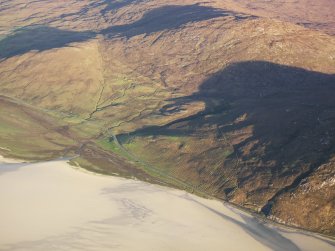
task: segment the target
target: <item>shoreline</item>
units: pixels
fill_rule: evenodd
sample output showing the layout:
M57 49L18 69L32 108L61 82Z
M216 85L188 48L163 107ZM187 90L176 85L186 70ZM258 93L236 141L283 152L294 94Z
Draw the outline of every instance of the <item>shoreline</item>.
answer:
M295 233L302 234L309 237L317 238L323 241L327 242L335 247L335 236L328 235L295 226L286 225L286 224L275 221L247 208L241 206L209 195L206 197L200 195L189 191L171 186L167 183L163 183L159 184L141 180L137 179L135 176L131 178L124 177L117 174L113 175L109 175L92 171L85 168L81 166L76 162L69 162L79 156L67 157L62 157L52 160L32 162L24 160L14 159L10 158L6 158L0 155L0 164L10 164L38 164L47 163L58 162L66 161L66 162L70 168L76 171L95 176L100 177L109 178L107 177L120 179L126 181L133 181L147 184L153 186L159 187L161 189L170 189L181 192L204 199L219 202L233 211L238 214L243 213L255 218L259 224L265 225L271 228L274 228L281 231L286 231L289 233Z
M158 250L202 250L206 247L212 250L220 250L224 248L231 250L276 250L299 251L322 250L335 251L335 242L329 239L303 231L280 227L260 220L248 212L240 210L230 204L217 200L200 197L187 191L137 180L95 173L78 166L69 165L68 159L63 158L50 161L24 164L24 168L19 168L0 176L0 198L4 202L0 216L1 227L5 230L0 238L0 246L9 249L19 243L23 249L12 249L20 251L27 250L38 251L48 243L54 243L54 247L65 247L72 251L71 243L77 243L78 237L98 247L89 250L110 250L102 243L120 242L120 247L115 250L145 250L149 247L154 247ZM15 167L15 164L3 164L4 168ZM74 229L86 229L78 232ZM25 210L20 210L23 203ZM170 243L168 248L165 243Z
M191 192L184 189L177 188L167 183L153 183L146 181L137 179L135 176L131 179L118 175L119 174L111 175L105 174L92 171L85 168L76 163L76 165L72 165L69 161L69 165L74 169L86 173L98 176L107 177L115 177L127 180L132 180L146 183L152 185L160 187L172 189L185 192L189 194L197 196L201 198L220 202L227 206L231 207L235 209L243 212L256 218L259 222L263 224L267 224L283 229L290 231L296 231L303 232L309 236L324 238L334 242L335 246L335 236L329 235L324 234L319 232L313 231L296 226L292 226L282 223L276 221L266 217L256 212L244 207L216 197L209 195L205 196L201 196L201 194Z
M272 226L277 228L281 230L286 230L291 232L296 232L305 234L307 236L316 237L330 241L335 247L335 236L328 235L302 228L294 226L287 225L283 223L278 222L263 216L256 212L248 209L236 204L211 196L204 197L196 193L192 193L186 190L181 189L171 186L168 184L164 185L162 184L152 183L145 181L140 180L135 177L131 179L116 175L108 175L91 171L80 166L74 166L70 164L71 167L76 170L93 175L105 177L115 177L120 178L126 180L132 180L146 183L151 185L156 186L163 188L173 189L173 190L186 192L188 194L197 196L201 198L215 201L223 203L226 206L242 212L257 219L260 224L264 224Z

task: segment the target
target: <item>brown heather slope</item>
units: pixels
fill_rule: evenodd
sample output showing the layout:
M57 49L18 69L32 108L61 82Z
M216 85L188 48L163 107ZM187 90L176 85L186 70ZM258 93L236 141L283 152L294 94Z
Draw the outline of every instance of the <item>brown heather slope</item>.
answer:
M333 97L335 93L335 37L290 23L267 18L257 10L243 7L243 1L227 1L199 3L193 0L169 1L37 1L0 1L0 93L6 101L0 108L0 139L1 153L23 158L49 158L79 152L81 156L74 161L90 170L106 174L118 174L182 187L180 180L198 190L264 214L277 221L328 234L335 234L334 132L335 112ZM281 19L297 22L305 16L290 20L285 17L291 13L276 8ZM124 149L120 148L113 135L117 135ZM38 149L31 148L34 143L42 147ZM56 132L53 137L41 137ZM21 113L30 109L35 112ZM17 123L23 119L26 123Z
M259 16L273 18L302 25L314 29L323 31L331 35L335 35L335 2L332 0L279 0L273 1L255 0L251 1L247 0L225 0L227 1L214 0L215 6L226 8L233 8L237 10Z
M35 1L17 0L0 0L0 35L9 34L13 28L25 27L29 25L46 25L54 27L68 28L79 31L88 30L100 30L114 25L131 23L138 19L147 11L168 5L189 5L197 3L195 0L171 0L167 1L161 0L150 1L140 0L109 1L103 0L73 0L69 1L63 0L39 0ZM210 7L219 8L261 17L275 18L280 20L302 25L313 29L320 30L332 35L335 35L335 14L334 16L335 2L332 0L291 0L269 1L256 0L252 1L242 0L210 0L205 2L197 2Z

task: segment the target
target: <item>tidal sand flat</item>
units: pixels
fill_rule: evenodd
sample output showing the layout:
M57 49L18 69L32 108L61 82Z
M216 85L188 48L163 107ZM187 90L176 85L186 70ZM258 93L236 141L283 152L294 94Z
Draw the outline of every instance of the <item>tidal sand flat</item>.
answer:
M97 175L74 168L64 160L25 164L0 163L0 251L40 251L79 250L96 251L115 250L132 251L151 250L170 251L237 250L313 251L317 250L328 251L335 250L334 242L328 239L296 230L286 229L262 223L250 215L217 201L200 198L182 191L122 178Z

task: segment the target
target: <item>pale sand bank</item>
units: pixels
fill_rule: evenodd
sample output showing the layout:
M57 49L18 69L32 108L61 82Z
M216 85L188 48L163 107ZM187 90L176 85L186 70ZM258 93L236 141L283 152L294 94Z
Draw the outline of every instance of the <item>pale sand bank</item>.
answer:
M23 163L23 161L17 160L16 159L4 158L4 157L0 155L0 164L4 164L4 163L8 164L13 163Z
M310 251L319 250L326 251L335 250L334 243L328 240L295 232L261 224L253 217L224 205L220 202L203 199L186 193L186 192L121 178L95 175L77 170L69 166L65 160L33 164L0 164L0 250L37 251L81 250L96 251L114 250L133 251L149 250L170 251L237 250L265 250L286 251L297 250ZM13 166L14 171L1 172L2 167L7 170Z

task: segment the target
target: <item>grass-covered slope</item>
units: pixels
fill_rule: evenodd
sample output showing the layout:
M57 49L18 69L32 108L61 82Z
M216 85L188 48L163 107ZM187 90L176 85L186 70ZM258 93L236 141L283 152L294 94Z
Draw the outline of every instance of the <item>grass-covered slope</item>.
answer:
M46 159L50 159L64 155L68 152L72 152L76 149L77 143L74 139L74 135L70 128L65 124L53 118L30 106L25 105L17 101L13 101L0 95L0 102L1 106L0 113L0 151L1 155L28 160Z

